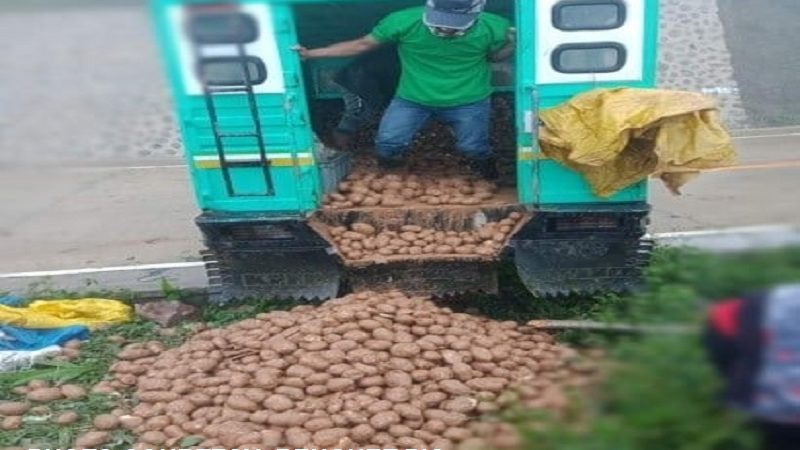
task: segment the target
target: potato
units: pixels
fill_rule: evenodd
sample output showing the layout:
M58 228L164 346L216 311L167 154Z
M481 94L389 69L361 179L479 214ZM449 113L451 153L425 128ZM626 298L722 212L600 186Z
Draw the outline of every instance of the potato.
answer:
M411 243L416 242L417 238L417 233L408 231L406 231L399 234L401 240Z
M17 429L21 427L23 422L21 416L6 416L0 424L0 429L7 430L12 430Z
M338 227L334 227L330 228L329 232L332 236L336 237L339 237L347 231L348 231L346 227L340 226L336 226Z
M274 414L269 417L268 422L270 425L282 427L297 427L301 426L309 419L309 415L305 413L284 412L282 413Z
M153 353L149 350L145 348L127 347L117 354L117 358L121 360L135 360L147 357L152 355Z
M384 194L381 200L381 205L388 207L396 207L403 206L405 202L402 198L397 197Z
M450 379L448 380L443 380L438 383L439 386L443 392L454 395L465 395L471 393L472 391L469 386L466 385L460 381L455 379Z
M410 246L410 242L402 239L394 238L389 241L389 246L394 246L399 248L408 247Z
M61 399L63 395L60 389L56 388L40 388L29 391L26 396L28 400L39 402L49 402Z
M179 399L179 394L169 391L147 391L145 392L139 392L138 395L139 400L143 402L153 403L162 402L168 402Z
M117 417L111 414L102 414L97 416L93 420L93 426L97 429L103 431L107 431L115 429L119 427L119 421Z
M477 378L467 381L466 385L478 391L500 392L504 388L507 383L507 380L501 378L491 377L485 377L483 378Z
M139 436L140 440L146 443L154 445L161 445L165 443L168 439L166 435L162 432L157 430L149 430Z
M195 360L190 363L190 367L193 372L209 372L217 366L218 362L217 360L210 358L203 358Z
M440 245L436 247L435 252L438 254L452 254L454 253L454 249L452 246L448 245Z
M352 231L364 236L371 236L375 235L376 231L375 227L369 224L365 223L355 223L350 226Z
M12 392L19 395L26 395L29 390L28 386L17 386L12 389Z
M19 402L5 401L0 403L0 415L5 416L21 416L27 412L31 405L23 402Z
M102 445L108 443L111 438L108 432L102 431L88 431L78 437L75 441L74 448L79 449L101 448Z
M364 194L358 193L352 193L347 196L348 201L354 205L360 205L365 199L366 198Z
M347 231L342 234L343 239L349 239L352 241L359 241L363 240L366 236L365 235L358 232L352 231Z
M371 427L376 430L386 430L392 425L397 424L401 422L401 418L396 412L392 411L383 411L375 414L371 417L369 422Z
M128 430L132 430L138 427L144 423L144 421L141 417L130 415L123 415L118 418L120 426Z
M404 183L400 180L391 180L386 183L385 188L385 189L398 191L404 189L405 187Z
M71 424L75 422L79 419L79 415L74 411L68 411L60 414L54 419L54 423L61 425L66 425Z
M350 436L354 439L359 442L368 442L376 433L374 428L367 424L359 424L350 430Z
M61 394L66 398L72 400L80 399L86 396L86 390L82 387L77 385L71 384L65 384L60 387Z
M285 431L286 443L292 448L304 448L310 441L311 437L311 433L304 429L299 427L291 427Z
M36 380L31 380L27 385L30 391L31 390L50 387L50 385L48 381L44 380L34 379Z
M377 206L381 204L382 198L377 196L367 196L362 203L363 206L372 207Z

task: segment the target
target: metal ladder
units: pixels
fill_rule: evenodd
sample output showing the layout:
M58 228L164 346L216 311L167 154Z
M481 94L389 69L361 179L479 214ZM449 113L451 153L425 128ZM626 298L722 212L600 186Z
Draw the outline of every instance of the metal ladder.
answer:
M248 69L244 44L237 43L237 57L240 63L241 78L245 84L217 86L209 84L205 76L199 76L202 85L206 107L211 123L212 131L219 160L228 195L232 197L265 196L275 196L274 185L270 170L270 162L267 156L256 100ZM232 93L242 93L247 95L248 107L253 125L253 130L248 132L231 133L222 131L219 126L217 108L213 98ZM258 168L262 168L266 189L263 193L239 193L235 191L230 171L233 168ZM230 161L226 158L225 141L231 138L254 138L257 143L259 154L259 161ZM197 62L202 59L199 45L195 45L195 54Z

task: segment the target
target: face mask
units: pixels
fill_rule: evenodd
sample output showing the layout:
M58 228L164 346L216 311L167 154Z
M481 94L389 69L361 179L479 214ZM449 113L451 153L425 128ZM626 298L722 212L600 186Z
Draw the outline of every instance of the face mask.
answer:
M431 33L438 37L443 37L448 38L464 36L469 29L457 29L442 27L438 27L428 26Z

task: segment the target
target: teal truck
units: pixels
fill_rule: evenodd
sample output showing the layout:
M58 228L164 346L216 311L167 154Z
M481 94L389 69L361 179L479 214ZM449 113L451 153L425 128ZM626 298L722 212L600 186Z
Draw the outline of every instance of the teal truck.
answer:
M152 9L160 49L170 84L182 136L185 156L200 213L196 220L206 245L205 257L212 297L220 302L251 297L332 298L366 280L396 288L398 279L415 274L417 291L440 295L462 290L496 291L496 268L505 261L514 265L522 281L533 292L541 296L625 290L637 284L651 248L645 237L649 212L647 182L636 183L608 198L597 198L581 175L542 155L538 146L539 110L556 106L587 90L622 86L646 88L655 86L659 0L489 0L487 10L511 19L517 31L517 49L513 62L496 66L496 94L512 97L514 119L506 142L516 142L514 148L498 149L515 155L515 183L508 207L524 212L527 219L504 244L504 251L490 261L451 257L359 268L350 267L325 235L309 224L321 211L326 194L348 174L347 159L324 148L311 123L315 108L326 102L335 102L340 93L329 80L347 60L301 61L292 47L299 43L312 47L356 38L368 33L381 17L399 9L421 5L422 0L243 0L239 1L153 0ZM493 215L493 207L474 205L475 214Z

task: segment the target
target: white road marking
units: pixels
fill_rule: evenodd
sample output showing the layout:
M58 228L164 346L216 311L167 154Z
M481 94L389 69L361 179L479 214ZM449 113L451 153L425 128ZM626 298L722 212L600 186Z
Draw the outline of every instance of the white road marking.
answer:
M732 139L737 140L759 139L764 138L771 138L792 137L796 137L800 136L800 132L795 133L774 134L760 135L753 135L737 136L733 136Z
M765 224L753 226L713 229L686 231L656 233L648 236L653 239L658 240L698 237L703 237L719 235L750 234L755 234L774 233L790 231L794 229L791 225L783 224Z
M11 273L0 273L0 279L5 278L29 278L76 275L83 275L110 272L142 271L149 270L177 269L203 267L204 262L173 262L171 263L164 263L148 264L125 266L112 266L93 268L67 269L62 270L40 271L21 272Z

